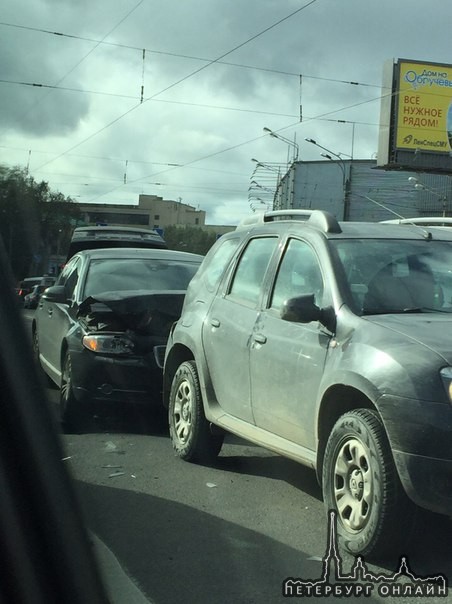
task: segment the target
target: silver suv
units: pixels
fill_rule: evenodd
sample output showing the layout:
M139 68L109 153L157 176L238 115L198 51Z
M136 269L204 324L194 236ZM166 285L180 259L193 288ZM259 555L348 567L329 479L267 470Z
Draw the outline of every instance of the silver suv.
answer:
M326 509L337 511L339 541L351 554L378 555L401 546L413 523L418 507L450 515L452 505L452 230L429 227L372 223L340 223L326 212L278 211L269 213L220 238L205 258L188 289L182 313L168 340L164 371L164 401L168 408L171 440L178 456L189 461L212 462L220 450L224 433L228 431L314 468L322 487Z

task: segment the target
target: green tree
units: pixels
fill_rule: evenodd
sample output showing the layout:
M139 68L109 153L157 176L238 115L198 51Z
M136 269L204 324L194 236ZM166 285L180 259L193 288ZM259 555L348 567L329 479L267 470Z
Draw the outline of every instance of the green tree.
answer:
M81 215L78 206L69 198L65 198L60 192L52 192L45 181L37 182L23 169L0 166L0 231L13 273L18 280L28 275L38 275L47 271L49 255L63 250L72 231L71 220L75 220Z
M183 226L176 226L173 225L165 227L164 238L169 248L172 249L205 255L216 240L216 235L208 232L199 227Z

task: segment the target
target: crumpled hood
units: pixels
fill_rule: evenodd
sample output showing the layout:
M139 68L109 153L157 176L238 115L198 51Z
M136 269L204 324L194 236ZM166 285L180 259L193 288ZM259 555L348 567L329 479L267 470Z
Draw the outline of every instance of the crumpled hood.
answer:
M80 304L77 315L84 323L88 330L101 331L132 330L138 334L167 337L169 333L171 326L180 316L185 295L185 290L152 291L148 290L134 290L136 291L104 292L94 297L88 297Z
M452 364L452 314L430 313L419 314L401 314L370 316L364 318L376 325L390 329L412 340L418 344L426 347L441 356L448 364Z

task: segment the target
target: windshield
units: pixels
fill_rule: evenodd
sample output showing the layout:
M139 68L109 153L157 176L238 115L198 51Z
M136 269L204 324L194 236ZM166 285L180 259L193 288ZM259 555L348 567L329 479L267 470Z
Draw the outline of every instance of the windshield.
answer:
M112 259L92 260L90 264L84 289L84 297L95 296L108 291L125 291L148 290L158 291L171 290L185 290L198 267L198 263L165 260L136 258L110 258Z
M349 240L335 241L331 242L337 252L344 271L353 310L358 314L375 314L413 312L452 312L452 247L450 243L442 241L382 240Z

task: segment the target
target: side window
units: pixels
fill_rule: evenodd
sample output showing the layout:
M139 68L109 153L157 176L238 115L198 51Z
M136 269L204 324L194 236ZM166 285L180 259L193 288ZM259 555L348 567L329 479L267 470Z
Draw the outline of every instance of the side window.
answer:
M76 259L70 261L64 268L57 281L57 285L63 285L65 288L65 292L68 299L72 298L73 293L78 280L79 258L74 258Z
M235 272L229 294L253 304L257 304L261 293L262 286L268 265L279 240L274 237L261 238L251 239L240 259Z
M71 299L73 295L75 287L77 283L78 279L78 271L79 267L77 263L70 275L69 275L65 284L65 288L66 294L68 299Z
M224 272L238 246L239 238L226 240L216 248L212 257L213 258L206 257L206 269L204 277L206 288L211 292L215 291Z
M315 293L315 301L317 305L322 305L324 287L322 275L317 257L310 246L305 242L292 238L289 242L281 262L277 275L271 299L270 306L279 310L284 301L290 298L302 295Z

